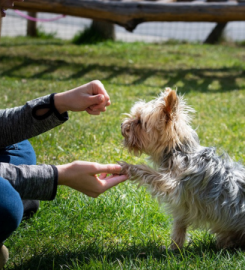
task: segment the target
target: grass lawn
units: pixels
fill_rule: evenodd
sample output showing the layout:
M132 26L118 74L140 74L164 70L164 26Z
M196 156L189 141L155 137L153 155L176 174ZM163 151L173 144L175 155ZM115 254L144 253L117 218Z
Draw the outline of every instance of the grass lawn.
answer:
M123 119L123 113L128 112L136 100L143 99L148 101L155 97L167 86L178 89L179 93L184 94L188 104L197 110L192 125L197 129L202 145L216 146L221 154L225 150L237 161L245 161L245 52L244 47L230 44L213 46L194 44L180 44L176 43L158 44L107 42L94 45L73 45L68 42L55 39L43 40L23 38L2 38L0 48L0 74L1 78L0 91L0 108L22 105L28 100L51 93L67 90L95 79L102 80L111 98L112 104L105 113L98 117L82 113L70 113L70 119L67 123L31 140L37 155L37 163L58 164L70 162L77 159L107 163L123 160L133 163L147 162L145 156L137 157L130 156L122 147L122 138L119 125ZM22 222L19 228L5 243L10 252L10 258L6 269L79 269L223 269L242 269L245 264L244 252L240 250L216 250L214 237L207 232L199 230L189 230L191 241L183 250L176 252L162 251L161 247L170 245L171 218L143 188L139 188L128 181L108 191L95 200L68 188L59 188L56 200L49 202L41 202L40 209L33 219Z

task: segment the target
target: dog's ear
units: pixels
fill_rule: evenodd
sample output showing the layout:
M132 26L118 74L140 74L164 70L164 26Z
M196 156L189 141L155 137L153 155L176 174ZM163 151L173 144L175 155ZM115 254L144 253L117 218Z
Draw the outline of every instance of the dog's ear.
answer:
M166 114L167 118L167 120L172 120L172 117L176 110L178 100L177 96L176 91L167 89L167 94L164 98L165 102L164 113Z

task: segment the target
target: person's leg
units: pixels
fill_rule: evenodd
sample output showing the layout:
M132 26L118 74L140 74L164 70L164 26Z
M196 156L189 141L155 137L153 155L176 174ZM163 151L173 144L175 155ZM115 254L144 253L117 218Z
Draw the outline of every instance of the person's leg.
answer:
M22 201L19 194L6 179L0 177L0 269L2 269L7 261L9 257L8 249L2 244L18 227L22 219L23 215L23 206Z
M0 218L0 243L1 243L7 239L12 233L12 232L16 230L20 223L22 219L23 215L23 206L22 201L19 194L6 179L0 177Z
M36 163L36 157L35 152L32 146L28 140L26 140L15 144L11 145L4 148L0 149L0 162L10 163L16 165L26 164L27 165L35 165ZM39 206L39 201L37 200L22 200L24 208L24 212L23 219L27 219L31 217L38 210Z
M0 149L0 162L9 163L16 165L26 164L27 165L35 165L36 163L36 157L35 152L32 146L28 140L24 140L24 141Z
M28 218L39 209L39 201L35 200L21 200L19 193L16 191L8 181L0 177L0 269L2 269L9 257L8 250L3 244L3 243L18 227L21 221ZM26 140L19 143L0 149L0 162L10 163L16 165L26 164L29 165L36 165L36 156L34 150L29 141Z

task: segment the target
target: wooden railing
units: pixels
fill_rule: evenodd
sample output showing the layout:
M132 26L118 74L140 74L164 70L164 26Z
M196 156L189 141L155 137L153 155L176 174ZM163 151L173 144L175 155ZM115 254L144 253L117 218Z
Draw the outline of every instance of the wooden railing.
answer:
M24 10L34 12L46 12L63 14L82 17L97 20L102 20L120 25L131 31L135 29L137 25L143 22L156 21L174 21L197 22L211 22L224 23L232 21L245 21L245 2L230 1L224 2L203 2L199 1L185 2L175 2L167 3L161 0L157 1L127 1L121 0L116 1L92 0L26 0L23 2L15 2L15 9Z

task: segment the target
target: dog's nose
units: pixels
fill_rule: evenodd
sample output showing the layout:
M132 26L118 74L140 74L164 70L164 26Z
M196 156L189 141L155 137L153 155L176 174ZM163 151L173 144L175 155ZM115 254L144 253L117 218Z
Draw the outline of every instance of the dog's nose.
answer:
M121 122L121 133L124 137L123 127L123 124Z
M121 125L121 133L124 138L126 136L126 132L124 127L122 122Z
M129 136L130 128L130 127L129 123L128 123L125 122L121 123L121 133L125 138Z

